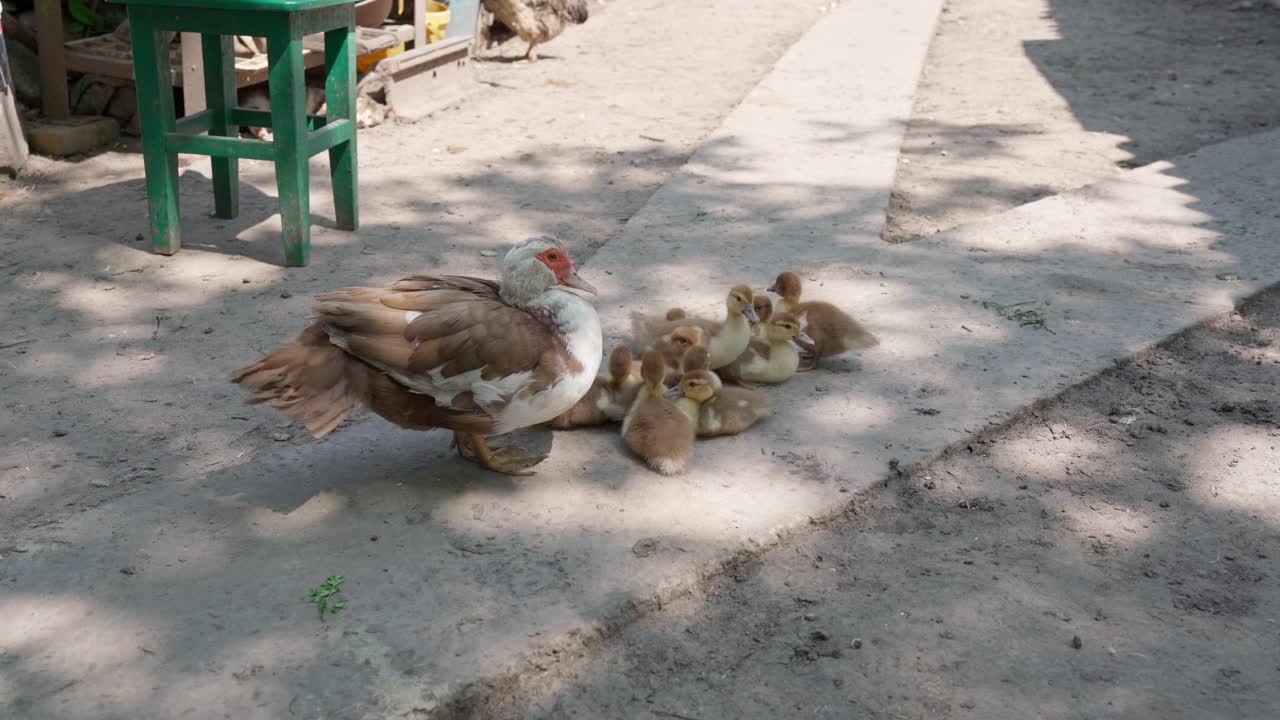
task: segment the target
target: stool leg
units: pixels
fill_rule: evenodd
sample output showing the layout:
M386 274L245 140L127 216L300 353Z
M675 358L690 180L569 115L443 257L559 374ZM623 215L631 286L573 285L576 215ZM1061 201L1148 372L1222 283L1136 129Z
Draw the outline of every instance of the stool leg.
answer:
M337 227L344 230L354 230L358 227L357 146L355 138L356 93L355 40L353 26L327 31L325 35L325 61L327 120L347 119L351 121L350 139L329 149L331 176Z
M181 243L177 175L177 155L167 148L166 133L174 131L176 122L168 41L170 33L160 33L148 11L130 10L130 22L148 199L151 219L152 249L158 254L172 255L180 249Z
M201 38L204 73L206 106L213 116L210 132L211 136L234 137L238 135L238 126L232 123L230 112L237 104L234 56L231 37L205 33ZM238 158L225 158L211 157L216 217L229 219L238 216L239 203Z
M268 37L269 78L274 152L286 266L304 266L308 264L310 248L309 176L302 35L292 30L276 32Z

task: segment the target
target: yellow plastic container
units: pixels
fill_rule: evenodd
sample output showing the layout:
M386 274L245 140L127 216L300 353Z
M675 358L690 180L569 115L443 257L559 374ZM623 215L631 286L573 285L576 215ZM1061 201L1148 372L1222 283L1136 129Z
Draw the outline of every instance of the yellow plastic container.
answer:
M357 71L361 73L369 72L382 59L400 54L405 51L405 44L402 43L393 47L358 57L356 61Z
M434 0L428 0L426 10L427 42L431 43L443 40L447 26L450 20L450 10L448 6Z

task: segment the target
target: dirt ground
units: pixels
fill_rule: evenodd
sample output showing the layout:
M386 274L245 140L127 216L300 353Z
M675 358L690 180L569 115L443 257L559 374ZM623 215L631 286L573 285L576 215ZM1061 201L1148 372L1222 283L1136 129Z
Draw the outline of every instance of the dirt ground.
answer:
M0 178L0 297L7 311L0 320L0 549L12 544L19 528L56 530L60 520L160 482L202 481L211 472L245 463L280 442L310 443L303 433L240 408L240 395L225 381L229 373L296 331L315 293L335 287L392 281L411 269L448 267L452 273L491 275L494 261L483 254L535 233L559 236L580 264L620 229L821 13L817 5L798 8L736 0L690 3L680 15L663 11L663 0L619 0L592 5L593 19L545 45L533 66L500 61L524 52L521 42L494 49L495 59L475 65L480 90L458 107L416 124L389 123L360 132L361 230L356 236L333 229L326 159L312 162L313 262L307 268L280 268L279 228L272 165L254 160L241 162L241 216L231 221L213 220L209 161L196 155L179 158L184 251L170 258L146 253L147 216L142 164L136 141L127 141L94 157L60 161L34 157L16 182ZM709 38L703 30L729 14L741 21L737 31Z
M1280 458L1280 292L1272 290L1236 314L1181 336L998 431L853 502L847 517L779 546L695 596L629 626L590 656L554 664L493 706L458 709L458 717L796 718L1274 717L1280 708L1280 502L1276 501ZM419 125L387 125L362 134L362 167L369 171L361 244L327 227L315 228L316 263L288 274L270 264L278 251L269 168L246 162L242 221L202 222L211 202L206 163L183 164L184 222L193 251L164 260L139 251L146 221L139 157L127 146L76 165L36 160L25 179L0 185L0 297L7 307L0 354L0 548L18 526L55 529L62 519L158 482L198 482L210 472L247 462L274 443L308 441L247 413L228 418L205 411L240 399L224 381L227 372L295 329L312 291L400 275L405 267L439 263L464 272L487 271L479 253L530 231L560 234L584 259L630 217L818 15L818 4L694 3L678 18L658 0L618 0L597 21L567 32L533 67L488 63L478 70L487 89L460 108ZM1280 13L1267 4L1142 0L951 0L940 27L909 126L885 237L905 241L1280 121ZM328 211L321 163L313 196L320 217Z
M843 519L788 541L719 580L707 595L679 602L624 630L596 656L552 668L514 700L526 710L477 709L471 717L743 719L748 718L1274 718L1280 706L1280 494L1280 292L1270 291L1245 304L1240 312L1185 333L977 440L855 501Z
M457 717L734 719L794 717L869 718L1270 718L1280 712L1280 470L1280 289L1272 288L1232 314L1180 335L997 430L852 502L846 517L788 541L734 570L699 594L655 613L603 642L598 653L550 664L544 673L457 709ZM952 0L944 14L915 105L893 194L886 240L910 240L1280 121L1280 12L1264 3L1146 1L1118 5L1094 0Z

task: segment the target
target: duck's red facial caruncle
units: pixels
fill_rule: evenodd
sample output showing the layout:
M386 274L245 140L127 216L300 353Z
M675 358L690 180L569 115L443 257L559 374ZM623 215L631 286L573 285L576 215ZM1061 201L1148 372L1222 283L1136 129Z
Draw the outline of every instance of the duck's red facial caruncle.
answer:
M578 275L571 260L566 252L558 248L551 248L537 255L538 260L548 267L554 274L558 283L565 286L579 289L596 295L596 290L593 286Z

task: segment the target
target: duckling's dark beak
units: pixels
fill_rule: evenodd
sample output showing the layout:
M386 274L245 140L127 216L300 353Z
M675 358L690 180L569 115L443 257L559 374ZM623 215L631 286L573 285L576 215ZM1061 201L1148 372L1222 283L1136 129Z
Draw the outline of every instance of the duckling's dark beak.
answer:
M766 291L772 293L776 294L781 295L780 291L777 288L777 284L776 282L768 287Z
M805 333L806 332L801 331L796 335L796 339L801 342L806 343L811 345L815 344L812 338Z
M755 309L752 305L748 305L743 308L743 313L750 322L759 322L759 316Z
M588 282L580 277L575 269L571 268L568 277L560 280L560 284L596 295L598 290Z
M681 386L678 385L668 389L664 393L665 397L674 399L683 397L684 393Z

